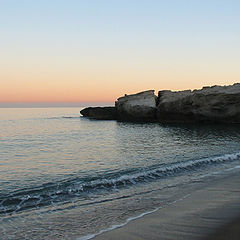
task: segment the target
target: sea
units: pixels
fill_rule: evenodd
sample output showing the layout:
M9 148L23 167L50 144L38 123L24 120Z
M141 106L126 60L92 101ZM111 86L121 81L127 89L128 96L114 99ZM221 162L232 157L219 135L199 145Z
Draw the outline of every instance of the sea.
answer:
M137 123L93 120L81 117L79 112L83 107L72 108L0 108L0 240L12 239L17 240L28 239L65 239L86 240L104 232L124 225L132 220L143 216L182 199L203 184L207 184L215 179L240 171L240 125L202 124L181 124Z

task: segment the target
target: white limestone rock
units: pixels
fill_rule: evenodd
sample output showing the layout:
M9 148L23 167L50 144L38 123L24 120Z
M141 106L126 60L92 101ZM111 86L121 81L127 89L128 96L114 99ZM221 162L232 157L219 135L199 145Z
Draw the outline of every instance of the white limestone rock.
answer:
M236 82L236 84L228 86L221 86L205 87L200 90L197 90L191 91L192 90L175 92L169 91L159 91L158 97L157 116L158 121L163 122L213 122L236 123L240 123L240 84Z
M117 99L116 103L115 101L115 105L118 115L118 119L124 121L155 121L156 119L156 102L157 98L154 94L154 90L149 90L147 91L141 92L136 94L126 95Z

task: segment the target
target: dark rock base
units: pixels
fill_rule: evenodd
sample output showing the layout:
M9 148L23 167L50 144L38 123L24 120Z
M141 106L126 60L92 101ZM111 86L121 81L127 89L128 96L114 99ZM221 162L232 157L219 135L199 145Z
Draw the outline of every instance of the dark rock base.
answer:
M85 117L92 118L90 119L103 120L116 120L118 119L117 114L116 108L114 107L89 107L80 111L81 114Z

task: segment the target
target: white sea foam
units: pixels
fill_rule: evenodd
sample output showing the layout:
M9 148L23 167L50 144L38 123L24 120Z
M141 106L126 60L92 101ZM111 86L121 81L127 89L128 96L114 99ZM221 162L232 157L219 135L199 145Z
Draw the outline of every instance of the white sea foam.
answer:
M231 171L236 169L240 169L240 165L238 165L232 168L226 169L226 171Z
M143 169L136 173L124 174L118 177L114 177L109 179L103 178L83 183L84 182L76 182L66 188L59 189L53 190L45 195L45 197L41 197L41 194L37 195L34 193L28 192L23 191L22 196L14 195L10 196L10 199L5 199L0 202L0 208L1 212L9 211L13 212L22 210L26 207L35 207L43 201L48 203L54 205L54 200L58 199L59 194L61 199L63 195L66 199L70 198L78 197L80 191L81 192L88 191L90 188L90 191L97 191L103 189L116 189L122 186L130 184L136 184L140 182L147 181L152 181L152 180L174 175L184 171L191 171L206 165L207 164L214 164L223 163L229 161L240 160L240 152L237 153L228 154L216 157L212 157L192 160L181 162L173 163L169 165L165 166L158 167L154 169L144 171ZM6 202L10 200L10 202L5 209L2 205L8 203ZM16 205L12 205L12 201L16 201ZM29 199L33 201L28 202Z
M105 185L109 184L109 185L114 186L118 183L122 183L124 184L127 182L134 184L138 181L139 178L152 178L154 179L163 175L167 175L176 172L180 171L180 170L189 168L196 167L199 165L207 164L212 163L218 163L240 159L240 152L236 153L230 154L221 155L223 156L205 158L194 160L190 160L185 162L175 163L168 166L157 168L152 170L144 171L139 172L131 175L125 174L117 178L109 179L100 179L92 181L89 183L84 184L80 186L82 188L86 186L86 185L94 187L94 186L101 185Z

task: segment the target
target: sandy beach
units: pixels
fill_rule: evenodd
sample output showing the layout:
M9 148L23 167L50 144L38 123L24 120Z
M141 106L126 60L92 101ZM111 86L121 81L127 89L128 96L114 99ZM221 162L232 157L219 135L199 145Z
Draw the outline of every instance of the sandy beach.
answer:
M204 184L199 188L188 195L184 198L160 209L153 213L144 216L130 222L124 226L101 234L92 239L97 240L121 240L125 239L130 240L160 240L182 240L192 240L205 239L209 240L218 239L232 239L230 240L240 239L240 187L240 176L239 171L214 180L209 184Z

